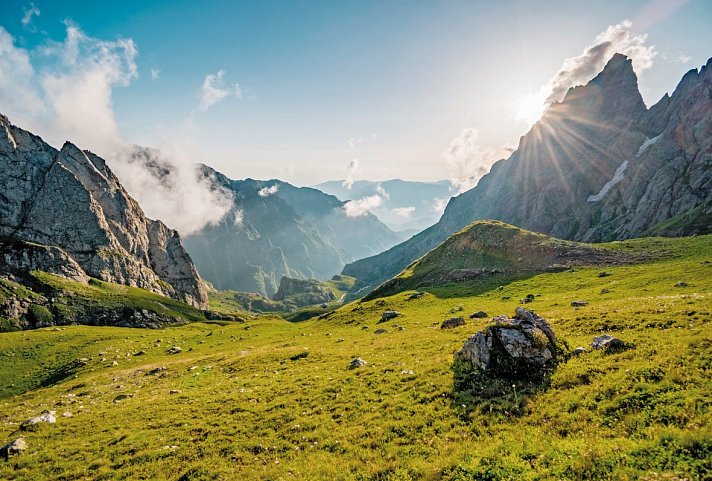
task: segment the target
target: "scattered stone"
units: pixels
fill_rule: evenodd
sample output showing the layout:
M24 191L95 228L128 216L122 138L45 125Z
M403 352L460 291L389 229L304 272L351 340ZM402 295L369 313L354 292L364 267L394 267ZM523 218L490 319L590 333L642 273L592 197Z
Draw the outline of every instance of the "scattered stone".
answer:
M605 294L610 293L610 290L606 288L602 288L600 292L601 294Z
M346 340L343 338L339 338L335 341L338 343L344 342Z
M413 300L418 299L424 296L426 292L422 292L418 291L411 294L406 300Z
M588 352L586 348L582 347L577 347L572 351L572 355L574 356L578 356L584 354Z
M552 364L557 354L555 334L547 322L532 311L517 307L513 320L504 315L493 318L491 324L468 339L456 356L456 364L463 362L493 376L507 378L534 377L544 373L544 370Z
M70 418L74 416L73 415L71 412L67 411L66 411L61 415L66 418Z
M404 375L415 375L415 372L412 370L402 370L401 374Z
M362 325L362 330L366 330L369 329L369 326L365 325L363 327Z
M598 273L597 276L598 277L600 278L610 276L611 274L605 271L602 271Z
M450 314L455 314L453 313L464 311L464 307L462 306L458 306L457 308L453 308L450 310Z
M533 302L535 300L535 296L532 294L527 294L526 297L520 300L520 303L524 304Z
M394 327L396 327L399 331L404 331L406 330L404 326L398 325Z
M497 290L501 291L504 290L504 286L503 285L499 285L501 286L498 286Z
M624 349L628 346L621 340L617 338L607 334L599 336L593 338L592 345L592 349L602 349L608 351L619 351Z
M545 269L546 272L553 273L565 272L571 269L571 266L564 264L552 264Z
M362 367L368 364L367 362L359 357L357 357L351 361L348 367L350 369L354 369Z
M309 353L308 351L304 351L290 357L291 362L292 361L296 361L308 357Z
M142 350L140 351L139 351L133 354L133 356L141 356L146 354L146 352Z
M320 306L320 307L326 309L324 308L328 308L328 304L326 303L322 303Z
M454 317L444 320L441 324L440 328L443 329L448 329L460 326L463 326L465 323L464 317L459 316L461 317Z
M685 282L683 281L679 281L675 283L675 287L686 287L689 285Z
M24 437L19 437L0 448L0 456L7 462L11 456L16 456L20 454L27 449L27 444Z
M587 301L579 300L575 300L571 302L571 307L583 307L587 305L588 305L588 303Z
M387 311L383 312L380 322L385 322L395 318L401 315L402 314L398 311L392 310L391 311Z
M177 354L182 352L183 350L179 346L175 346L167 350L167 353L170 354Z
M504 296L500 299L503 301L510 300L511 298L511 296Z
M148 375L157 375L163 373L167 371L167 368L165 367L158 367L153 369L152 369L145 374Z
M480 310L473 313L469 316L471 320L472 319L477 319L489 317L485 311Z
M173 395L174 394L179 394L182 392L179 390L173 389L175 390L171 390L170 389L169 394Z
M381 328L374 331L374 334L385 334L389 332L388 330Z
M34 429L38 425L43 423L52 424L56 423L56 411L44 410L40 415L30 419L21 424L21 429L26 430Z

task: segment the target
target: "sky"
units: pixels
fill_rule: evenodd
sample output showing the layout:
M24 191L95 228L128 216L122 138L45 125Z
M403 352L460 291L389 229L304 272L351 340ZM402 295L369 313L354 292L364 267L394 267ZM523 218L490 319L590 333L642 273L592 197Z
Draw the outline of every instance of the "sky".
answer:
M186 166L200 161L233 178L277 178L304 186L335 179L370 179L451 180L455 193L473 186L494 161L508 154L545 106L545 102L594 76L608 58L592 58L590 48L604 43L633 56L643 98L649 106L674 87L685 72L703 65L712 54L712 3L706 0L552 1L268 1L32 1L3 0L0 21L0 109L12 122L39 134L58 148L65 139L109 157L112 143L156 147Z

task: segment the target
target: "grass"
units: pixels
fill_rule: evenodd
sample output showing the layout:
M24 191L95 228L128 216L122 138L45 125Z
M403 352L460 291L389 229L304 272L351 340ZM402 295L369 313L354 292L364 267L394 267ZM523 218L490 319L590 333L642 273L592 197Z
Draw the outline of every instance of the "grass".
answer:
M712 475L712 263L712 236L676 240L650 239L610 244L608 248L663 257L643 264L605 267L610 276L598 277L599 268L578 268L571 272L547 273L510 281L501 290L449 285L435 287L419 299L407 300L409 292L344 306L324 319L312 319L297 324L266 316L241 323L196 323L160 330L75 326L0 334L0 426L3 442L24 434L30 449L0 466L0 479L37 480L64 479L247 480L318 479L341 480L587 480L591 479L634 480L710 479ZM453 356L468 336L487 325L488 320L469 320L464 327L441 331L438 324L462 306L465 315L476 310L509 315L529 292L537 296L527 307L549 320L559 338L571 347L589 346L593 336L607 331L635 347L618 353L591 352L560 363L544 384L491 382L477 389L454 389ZM57 410L58 422L32 432L18 433L20 423L46 409ZM378 323L383 310L398 309L403 315L385 323ZM357 355L369 364L349 371L348 364ZM588 300L586 307L571 308L571 300ZM180 354L166 354L174 344L184 349ZM389 332L373 334L378 327Z

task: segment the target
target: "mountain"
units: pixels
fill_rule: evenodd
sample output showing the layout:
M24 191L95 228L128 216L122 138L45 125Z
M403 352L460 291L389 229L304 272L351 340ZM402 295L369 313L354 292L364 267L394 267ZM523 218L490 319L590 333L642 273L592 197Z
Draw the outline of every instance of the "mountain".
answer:
M403 239L370 213L357 217L348 217L343 207L344 203L336 198L312 188L299 188L278 180L261 181L252 179L232 180L204 165L203 174L213 178L216 186L226 189L234 195L234 205L226 217L216 225L210 225L198 232L186 237L185 244L202 275L219 289L255 292L268 297L276 293L281 277L328 279L339 272L347 262L385 250Z
M178 233L160 222L146 218L138 203L129 195L103 159L68 142L59 151L48 145L41 138L11 124L6 117L0 115L0 273L24 275L32 271L43 271L86 284L90 278L140 288L179 300L198 307L207 307L207 293L188 253L184 250Z
M411 264L397 276L387 281L366 296L365 300L392 295L401 291L423 289L467 281L471 287L478 283L490 289L514 280L546 272L560 272L583 266L615 266L635 259L623 253L593 245L557 239L546 235L529 231L498 221L476 221L448 238L424 256Z
M517 149L509 158L498 161L474 188L452 199L437 224L384 253L347 265L342 273L359 278L358 286L374 285L397 274L407 265L471 222L480 219L496 219L564 239L588 241L603 241L653 235L688 235L712 232L712 205L709 201L712 181L712 59L698 71L694 69L686 74L671 96L666 96L647 110L639 92L631 60L616 53L599 74L586 85L570 89L562 102L554 103L520 141Z
M436 223L442 211L441 207L452 195L450 182L445 180L434 182L419 182L395 179L379 182L362 180L353 182L349 189L343 181L329 181L314 186L318 189L345 201L378 195L383 198L383 204L372 211L380 220L394 230L416 233Z

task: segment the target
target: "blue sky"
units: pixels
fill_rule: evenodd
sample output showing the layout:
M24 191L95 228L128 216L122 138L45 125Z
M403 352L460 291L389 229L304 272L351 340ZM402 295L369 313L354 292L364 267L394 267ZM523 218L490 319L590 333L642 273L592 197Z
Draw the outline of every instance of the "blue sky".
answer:
M200 2L196 1L78 2L33 1L40 14L21 22L31 2L4 0L0 25L11 35L14 49L27 53L37 77L55 61L46 55L47 46L65 42L68 22L96 42L130 38L137 51L133 60L137 72L110 86L108 107L123 141L144 145L185 150L193 161L208 163L233 178L278 178L304 185L347 176L347 166L358 158L355 178L379 179L395 178L431 180L467 175L489 164L516 142L530 125L519 117L522 99L539 92L561 68L565 59L581 55L608 27L630 19L630 36L645 34L644 47L655 46L651 64L641 73L640 84L645 101L650 105L672 89L687 70L703 65L712 54L712 4L707 1L492 2L460 1ZM207 76L221 72L225 96L202 110L200 93ZM32 112L23 112L21 106L5 107L14 92L0 81L0 111L32 125ZM56 121L53 127L37 123L39 133L56 142L75 131L63 132ZM448 159L445 153L453 143L464 143L469 150L468 159ZM101 137L86 136L86 144L101 143ZM82 145L101 152L101 145Z

